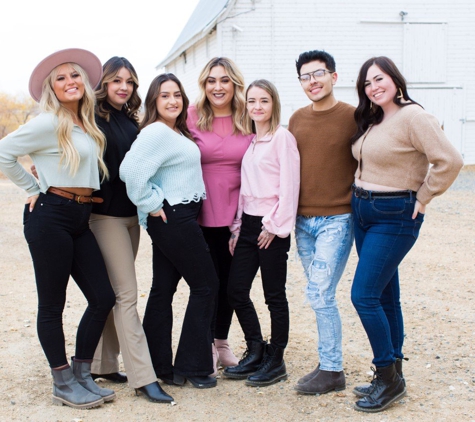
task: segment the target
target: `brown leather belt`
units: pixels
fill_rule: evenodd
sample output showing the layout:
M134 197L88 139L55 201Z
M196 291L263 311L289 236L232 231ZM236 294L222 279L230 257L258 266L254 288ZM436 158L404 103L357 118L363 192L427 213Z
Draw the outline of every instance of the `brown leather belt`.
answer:
M46 192L51 193L68 199L73 200L79 204L99 203L103 203L103 198L90 196L79 195L59 189L58 188L50 187Z

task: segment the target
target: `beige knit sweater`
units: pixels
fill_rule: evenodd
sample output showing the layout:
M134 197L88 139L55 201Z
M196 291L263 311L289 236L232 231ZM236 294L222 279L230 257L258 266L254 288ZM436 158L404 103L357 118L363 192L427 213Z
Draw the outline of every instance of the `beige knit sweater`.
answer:
M365 182L417 191L417 199L423 204L428 204L432 198L441 194L447 190L456 178L463 165L463 160L460 154L446 137L436 118L417 105L413 104L400 108L397 113L387 120L372 127L352 145L353 155L358 162L358 167L354 176Z

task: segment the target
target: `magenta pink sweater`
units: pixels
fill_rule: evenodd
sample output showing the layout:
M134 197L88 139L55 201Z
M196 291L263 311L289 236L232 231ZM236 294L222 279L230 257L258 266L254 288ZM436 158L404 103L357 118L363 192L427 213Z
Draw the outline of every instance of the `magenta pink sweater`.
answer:
M200 225L207 227L218 227L231 226L237 211L241 178L241 165L242 159L254 135L237 135L233 134L232 116L213 118L213 132L202 132L195 126L198 119L196 108L193 104L188 109L188 117L187 121L188 127L200 150L203 176L207 198L204 202L198 221Z

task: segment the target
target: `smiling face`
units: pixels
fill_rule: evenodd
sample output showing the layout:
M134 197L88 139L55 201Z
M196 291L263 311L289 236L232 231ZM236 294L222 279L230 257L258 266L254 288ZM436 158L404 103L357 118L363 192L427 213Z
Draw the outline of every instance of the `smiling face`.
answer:
M169 80L162 83L159 89L159 93L156 101L156 105L159 117L157 119L173 129L175 127L176 121L183 109L183 101L182 94L178 85L176 82Z
M397 106L393 101L396 95L397 88L394 82L390 76L382 71L377 65L374 64L368 69L365 81L365 93L369 99L371 101L382 108L386 113L388 109Z
M124 67L122 67L117 73L113 80L107 83L107 102L115 108L121 110L124 105L129 101L133 93L134 89L134 82L131 74L129 70Z
M253 86L248 90L247 95L247 111L251 119L257 124L268 124L270 127L270 120L272 116L273 107L273 103L271 95L268 92L261 88L256 86Z
M333 106L336 101L333 95L333 86L337 80L337 72L330 73L325 71L324 76L316 78L312 75L309 82L305 83L302 83L302 87L306 95L314 104L314 109L325 109ZM317 60L302 65L300 71L300 75L316 72L319 69L328 70L325 63Z
M69 108L76 109L84 94L85 89L83 80L80 74L69 64L64 64L59 66L55 69L56 75L53 81L53 90L58 100L64 107Z
M215 116L219 115L223 116L232 114L232 109L231 105L234 95L234 84L231 79L227 74L223 66L216 66L211 69L205 84L205 93Z

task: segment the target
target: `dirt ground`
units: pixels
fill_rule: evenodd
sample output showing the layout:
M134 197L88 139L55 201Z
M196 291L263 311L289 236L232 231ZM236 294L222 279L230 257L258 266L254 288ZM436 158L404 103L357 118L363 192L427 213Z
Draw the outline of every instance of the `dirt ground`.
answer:
M344 367L347 378L347 390L320 396L299 396L292 388L299 378L317 366L315 317L304 298L305 279L293 246L289 259L289 271L287 287L291 313L290 341L285 358L290 379L266 388L251 388L242 382L219 378L217 388L199 391L188 384L183 387L164 387L175 399L175 405L156 404L135 396L134 391L126 385L100 384L116 390L117 400L91 410L77 410L64 406L60 407L51 405L51 375L36 334L36 294L31 261L22 230L23 192L5 179L0 180L1 213L0 230L0 421L191 421L215 420L226 421L424 421L475 421L475 229L474 218L475 196L475 168L463 170L454 186L444 195L434 200L430 206L418 241L401 266L402 301L406 328L405 353L409 360L404 366L408 395L383 413L365 414L353 410L353 386L370 380L371 350L360 322L350 300L350 289L357 258L354 249L338 289L338 297L343 324ZM70 282L64 319L68 356L74 352L75 331L85 305L84 299L75 284ZM147 233L142 231L142 239L137 265L139 284L139 312L143 314L151 281L151 246ZM181 282L175 298L175 343L178 337L188 293L185 282ZM269 334L269 321L258 276L252 294L262 322L263 332ZM231 328L230 341L237 355L244 351L243 336L236 318Z

